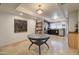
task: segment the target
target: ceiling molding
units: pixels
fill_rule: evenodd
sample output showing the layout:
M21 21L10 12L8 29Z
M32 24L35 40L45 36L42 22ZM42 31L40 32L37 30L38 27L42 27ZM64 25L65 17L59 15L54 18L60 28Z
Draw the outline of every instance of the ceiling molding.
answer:
M46 18L33 12L24 8L25 7L20 6L16 8L16 10L27 14L35 17L39 19L44 19Z
M60 3L58 3L59 8L65 19L66 18L67 20L67 16L65 12L68 11L67 8L67 7L64 3L63 5Z
M51 3L49 4L49 3L45 3L45 6L47 6L47 10L46 9L43 15L39 15L37 13L35 13L35 11L33 11L33 9L32 9L33 7L32 5L33 3L32 4L30 3L30 5L26 3L27 4L19 3L19 4L14 3L12 4L10 3L9 5L7 2L6 4L2 4L2 6L0 7L0 11L6 11L6 12L15 13L15 14L17 13L18 15L21 12L25 14L23 16L28 18L29 17L34 19L39 19L39 20L47 20L47 21L51 21L54 22L54 21L60 21L60 20L54 20L50 18L53 16L52 14L54 14L54 12L57 12L58 11L58 14L60 15L59 17L62 18L61 21L63 21L62 19L63 19L62 16L65 15L63 14L64 11L62 12L63 9L61 10L60 6L56 3L55 4ZM7 7L10 7L10 8L7 8ZM49 16L49 17L46 17L46 16ZM36 6L37 4L35 4ZM6 7L6 6L8 6ZM32 6L32 7L31 6ZM30 9L31 8L31 9ZM35 10L35 9L34 9ZM61 14L62 14L62 15ZM27 17L28 16L28 17ZM65 17L64 18L65 18Z

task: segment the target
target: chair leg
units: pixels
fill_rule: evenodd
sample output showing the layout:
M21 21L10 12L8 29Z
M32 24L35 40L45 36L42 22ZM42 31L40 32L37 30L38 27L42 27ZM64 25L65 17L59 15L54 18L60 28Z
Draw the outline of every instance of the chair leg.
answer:
M30 47L34 44L32 43L29 47L28 49L30 50Z
M39 55L41 55L41 49L39 44Z
M45 43L48 48L49 50L49 47L47 43Z

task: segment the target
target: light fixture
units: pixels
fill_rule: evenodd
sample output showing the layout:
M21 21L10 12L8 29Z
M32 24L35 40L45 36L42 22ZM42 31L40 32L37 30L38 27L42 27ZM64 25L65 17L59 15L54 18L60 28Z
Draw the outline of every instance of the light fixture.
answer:
M53 15L53 19L57 19L58 17L58 13L56 11Z
M53 18L56 19L59 17L56 15L55 14Z
M41 10L41 5L38 5L38 9L36 10L37 14L42 14L43 12L42 8Z

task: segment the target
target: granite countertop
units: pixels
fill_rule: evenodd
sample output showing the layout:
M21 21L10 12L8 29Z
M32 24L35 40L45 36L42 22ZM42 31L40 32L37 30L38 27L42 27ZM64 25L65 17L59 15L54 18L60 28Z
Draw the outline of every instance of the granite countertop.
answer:
M49 35L47 34L30 34L26 37L31 38L38 39L49 38Z

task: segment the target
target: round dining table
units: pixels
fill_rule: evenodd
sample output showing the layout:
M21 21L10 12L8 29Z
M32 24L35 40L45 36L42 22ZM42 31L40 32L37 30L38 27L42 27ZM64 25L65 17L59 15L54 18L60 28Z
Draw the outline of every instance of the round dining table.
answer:
M35 45L39 46L39 55L41 55L41 50L40 46L43 44L47 44L45 45L49 48L48 44L46 43L49 38L49 35L47 34L30 34L26 37L28 37L31 43L31 44L28 49L30 50L30 48L33 44L37 44Z

